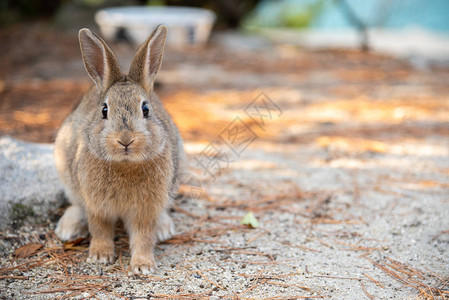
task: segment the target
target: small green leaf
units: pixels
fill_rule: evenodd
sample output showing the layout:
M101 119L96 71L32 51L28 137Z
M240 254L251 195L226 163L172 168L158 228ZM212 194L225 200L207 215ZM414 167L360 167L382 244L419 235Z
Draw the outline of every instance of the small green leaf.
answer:
M250 226L252 228L257 228L259 225L257 220L252 212L248 212L243 219L242 218L241 224Z

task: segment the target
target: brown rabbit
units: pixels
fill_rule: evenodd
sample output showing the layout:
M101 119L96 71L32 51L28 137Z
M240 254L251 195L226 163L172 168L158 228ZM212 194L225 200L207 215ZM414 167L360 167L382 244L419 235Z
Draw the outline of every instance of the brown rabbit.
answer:
M114 258L114 228L117 220L122 219L130 237L131 259L131 270L135 273L149 274L156 266L153 252L156 240L165 240L174 233L173 223L166 210L177 191L177 176L185 158L181 138L175 125L153 90L153 84L160 67L167 33L166 27L161 25L157 27L148 39L137 51L130 67L129 76L122 75L115 55L103 40L88 29L79 30L79 38L85 69L96 84L84 96L81 102L71 115L66 119L58 133L55 144L55 159L59 175L64 185L66 193L72 205L67 209L57 225L56 233L61 240L69 240L87 234L87 227L92 237L89 250L89 260L93 262L111 263Z

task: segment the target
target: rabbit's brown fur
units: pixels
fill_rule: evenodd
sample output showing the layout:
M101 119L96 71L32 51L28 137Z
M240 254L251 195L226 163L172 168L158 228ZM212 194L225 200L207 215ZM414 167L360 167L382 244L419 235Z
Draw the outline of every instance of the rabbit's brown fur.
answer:
M116 57L103 40L87 29L80 30L79 37L85 68L96 84L85 95L76 109L64 122L57 136L55 144L55 158L58 171L72 206L68 208L58 224L56 232L61 239L66 240L72 239L87 233L86 221L92 238L89 250L89 259L94 262L112 262L114 257L114 228L117 220L122 219L130 236L131 260L131 268L133 272L146 274L156 267L153 252L156 239L163 240L173 234L173 224L166 211L177 190L177 178L184 156L181 139L176 127L153 90L154 79L160 67L166 36L166 26L159 26L137 52L131 65L129 75L122 76ZM148 117L143 116L143 108L145 101L149 110ZM107 117L102 116L105 104L107 108Z

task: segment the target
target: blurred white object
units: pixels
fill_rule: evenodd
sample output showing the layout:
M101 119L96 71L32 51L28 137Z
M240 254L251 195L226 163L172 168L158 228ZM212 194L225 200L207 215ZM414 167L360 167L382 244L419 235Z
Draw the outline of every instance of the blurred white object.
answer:
M205 45L209 37L214 22L216 17L212 11L206 9L185 7L135 7L127 7L109 8L101 10L95 15L95 20L100 27L101 32L104 38L108 40L126 39L133 43L142 44L157 25L163 24L168 27L167 45L170 47L181 48L201 47Z
M404 59L410 60L412 64L419 68L424 67L428 64L438 64L449 65L449 35L444 33L439 33L425 29L421 27L408 27L397 29L374 28L368 30L368 45L371 50ZM286 28L253 29L270 40L280 44L289 44L316 49L343 48L351 49L360 48L360 34L354 29L341 29L337 30L323 29L316 29L302 30Z

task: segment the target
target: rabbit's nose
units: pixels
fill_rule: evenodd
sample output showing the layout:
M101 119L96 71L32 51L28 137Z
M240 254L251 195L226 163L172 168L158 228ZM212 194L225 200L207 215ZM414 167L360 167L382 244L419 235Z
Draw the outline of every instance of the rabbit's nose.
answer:
M122 142L124 141L117 140L117 142L125 148L125 151L129 149L127 148L135 141L133 140L132 140L128 142Z
M129 146L134 142L134 140L132 134L128 131L124 131L116 137L117 142L125 148L125 151L127 151Z

